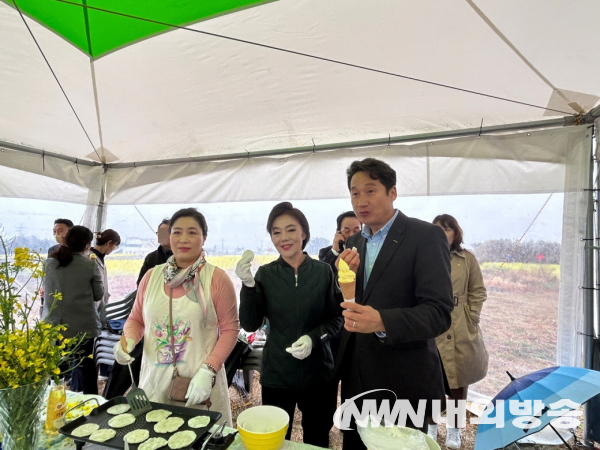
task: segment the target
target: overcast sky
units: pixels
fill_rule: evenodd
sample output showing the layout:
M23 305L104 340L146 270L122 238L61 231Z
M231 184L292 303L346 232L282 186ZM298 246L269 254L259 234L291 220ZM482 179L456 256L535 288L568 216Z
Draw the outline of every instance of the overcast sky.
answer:
M401 197L396 200L395 207L410 216L430 221L438 214L447 213L456 217L464 232L467 246L490 239L509 238L520 238L535 218L539 214L524 239L561 242L563 194L529 194L524 195L487 195L424 197ZM245 203L200 204L192 205L149 205L108 207L107 228L112 228L119 232L123 240L135 237L151 240L155 239L154 230L163 217L168 217L181 207L196 206L207 218L209 235L205 246L221 248L249 247L255 249L262 242L263 247L268 246L270 239L265 229L268 213L277 202L251 202ZM33 235L52 239L53 220L58 217L66 217L80 224L85 209L84 205L32 200L0 198L0 223L8 237L16 234ZM349 200L315 200L293 201L294 206L305 212L310 225L312 236L331 240L335 230L335 219L339 213L352 209Z

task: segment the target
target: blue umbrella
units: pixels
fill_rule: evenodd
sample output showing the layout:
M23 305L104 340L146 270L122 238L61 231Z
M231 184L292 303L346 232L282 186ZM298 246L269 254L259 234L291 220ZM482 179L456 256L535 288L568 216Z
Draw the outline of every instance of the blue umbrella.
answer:
M504 447L528 435L539 431L557 417L577 407L596 395L600 393L600 372L581 368L561 366L540 370L518 378L511 377L511 382L491 401L493 409L489 406L480 418L474 450L493 450Z

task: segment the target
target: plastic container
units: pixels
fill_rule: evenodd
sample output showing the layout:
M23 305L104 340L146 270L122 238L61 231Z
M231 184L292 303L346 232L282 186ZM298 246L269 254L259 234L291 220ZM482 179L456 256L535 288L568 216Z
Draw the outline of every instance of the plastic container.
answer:
M44 429L47 434L58 434L58 429L57 424L62 423L62 419L66 412L66 391L64 385L56 385L51 387L49 392L47 409L46 420Z
M290 417L283 409L272 406L263 405L250 408L242 412L237 419L237 426L242 442L247 450L277 450L283 445L289 424Z

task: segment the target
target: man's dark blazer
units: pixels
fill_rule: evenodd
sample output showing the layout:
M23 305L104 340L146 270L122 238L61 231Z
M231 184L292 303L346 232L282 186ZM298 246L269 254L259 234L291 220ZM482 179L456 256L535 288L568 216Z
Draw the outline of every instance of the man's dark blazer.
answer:
M373 333L353 333L343 330L340 348L336 362L336 374L342 381L342 401L372 389L388 389L393 391L399 399L409 399L416 410L419 399L444 399L444 391L442 369L434 338L446 331L450 326L453 307L448 243L444 232L440 227L406 216L400 211L387 235L376 260L366 287L363 292L366 249L366 240L360 232L348 239L348 248L356 247L360 255L360 264L357 275L356 302L373 307L381 314L387 336L383 341ZM369 398L390 398L385 396L375 395Z

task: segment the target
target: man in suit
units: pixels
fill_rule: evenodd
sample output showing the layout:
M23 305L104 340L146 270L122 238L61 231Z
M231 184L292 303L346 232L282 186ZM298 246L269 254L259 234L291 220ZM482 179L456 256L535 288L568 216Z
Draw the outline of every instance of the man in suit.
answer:
M361 230L361 225L353 211L346 211L338 216L336 220L337 226L332 245L319 249L319 260L330 264L336 277L337 275L337 270L335 263L340 253L342 252L347 241L351 236L357 233Z
M392 206L397 196L395 171L383 161L368 158L352 163L346 172L353 208L360 222L364 225L362 233L358 233L348 240L346 250L339 255L357 275L356 292L356 303L343 302L345 320L341 343L336 362L336 373L342 380L342 399L346 400L371 390L384 389L392 391L395 395L380 391L362 397L356 402L360 412L364 398L373 398L380 404L384 398L390 399L390 410L396 398L409 400L415 413L421 400L427 400L426 416L431 414L432 401L445 399L442 368L434 339L449 328L453 306L448 245L445 234L439 227L404 215ZM344 432L344 450L366 449L354 428ZM425 430L426 422L406 425Z

